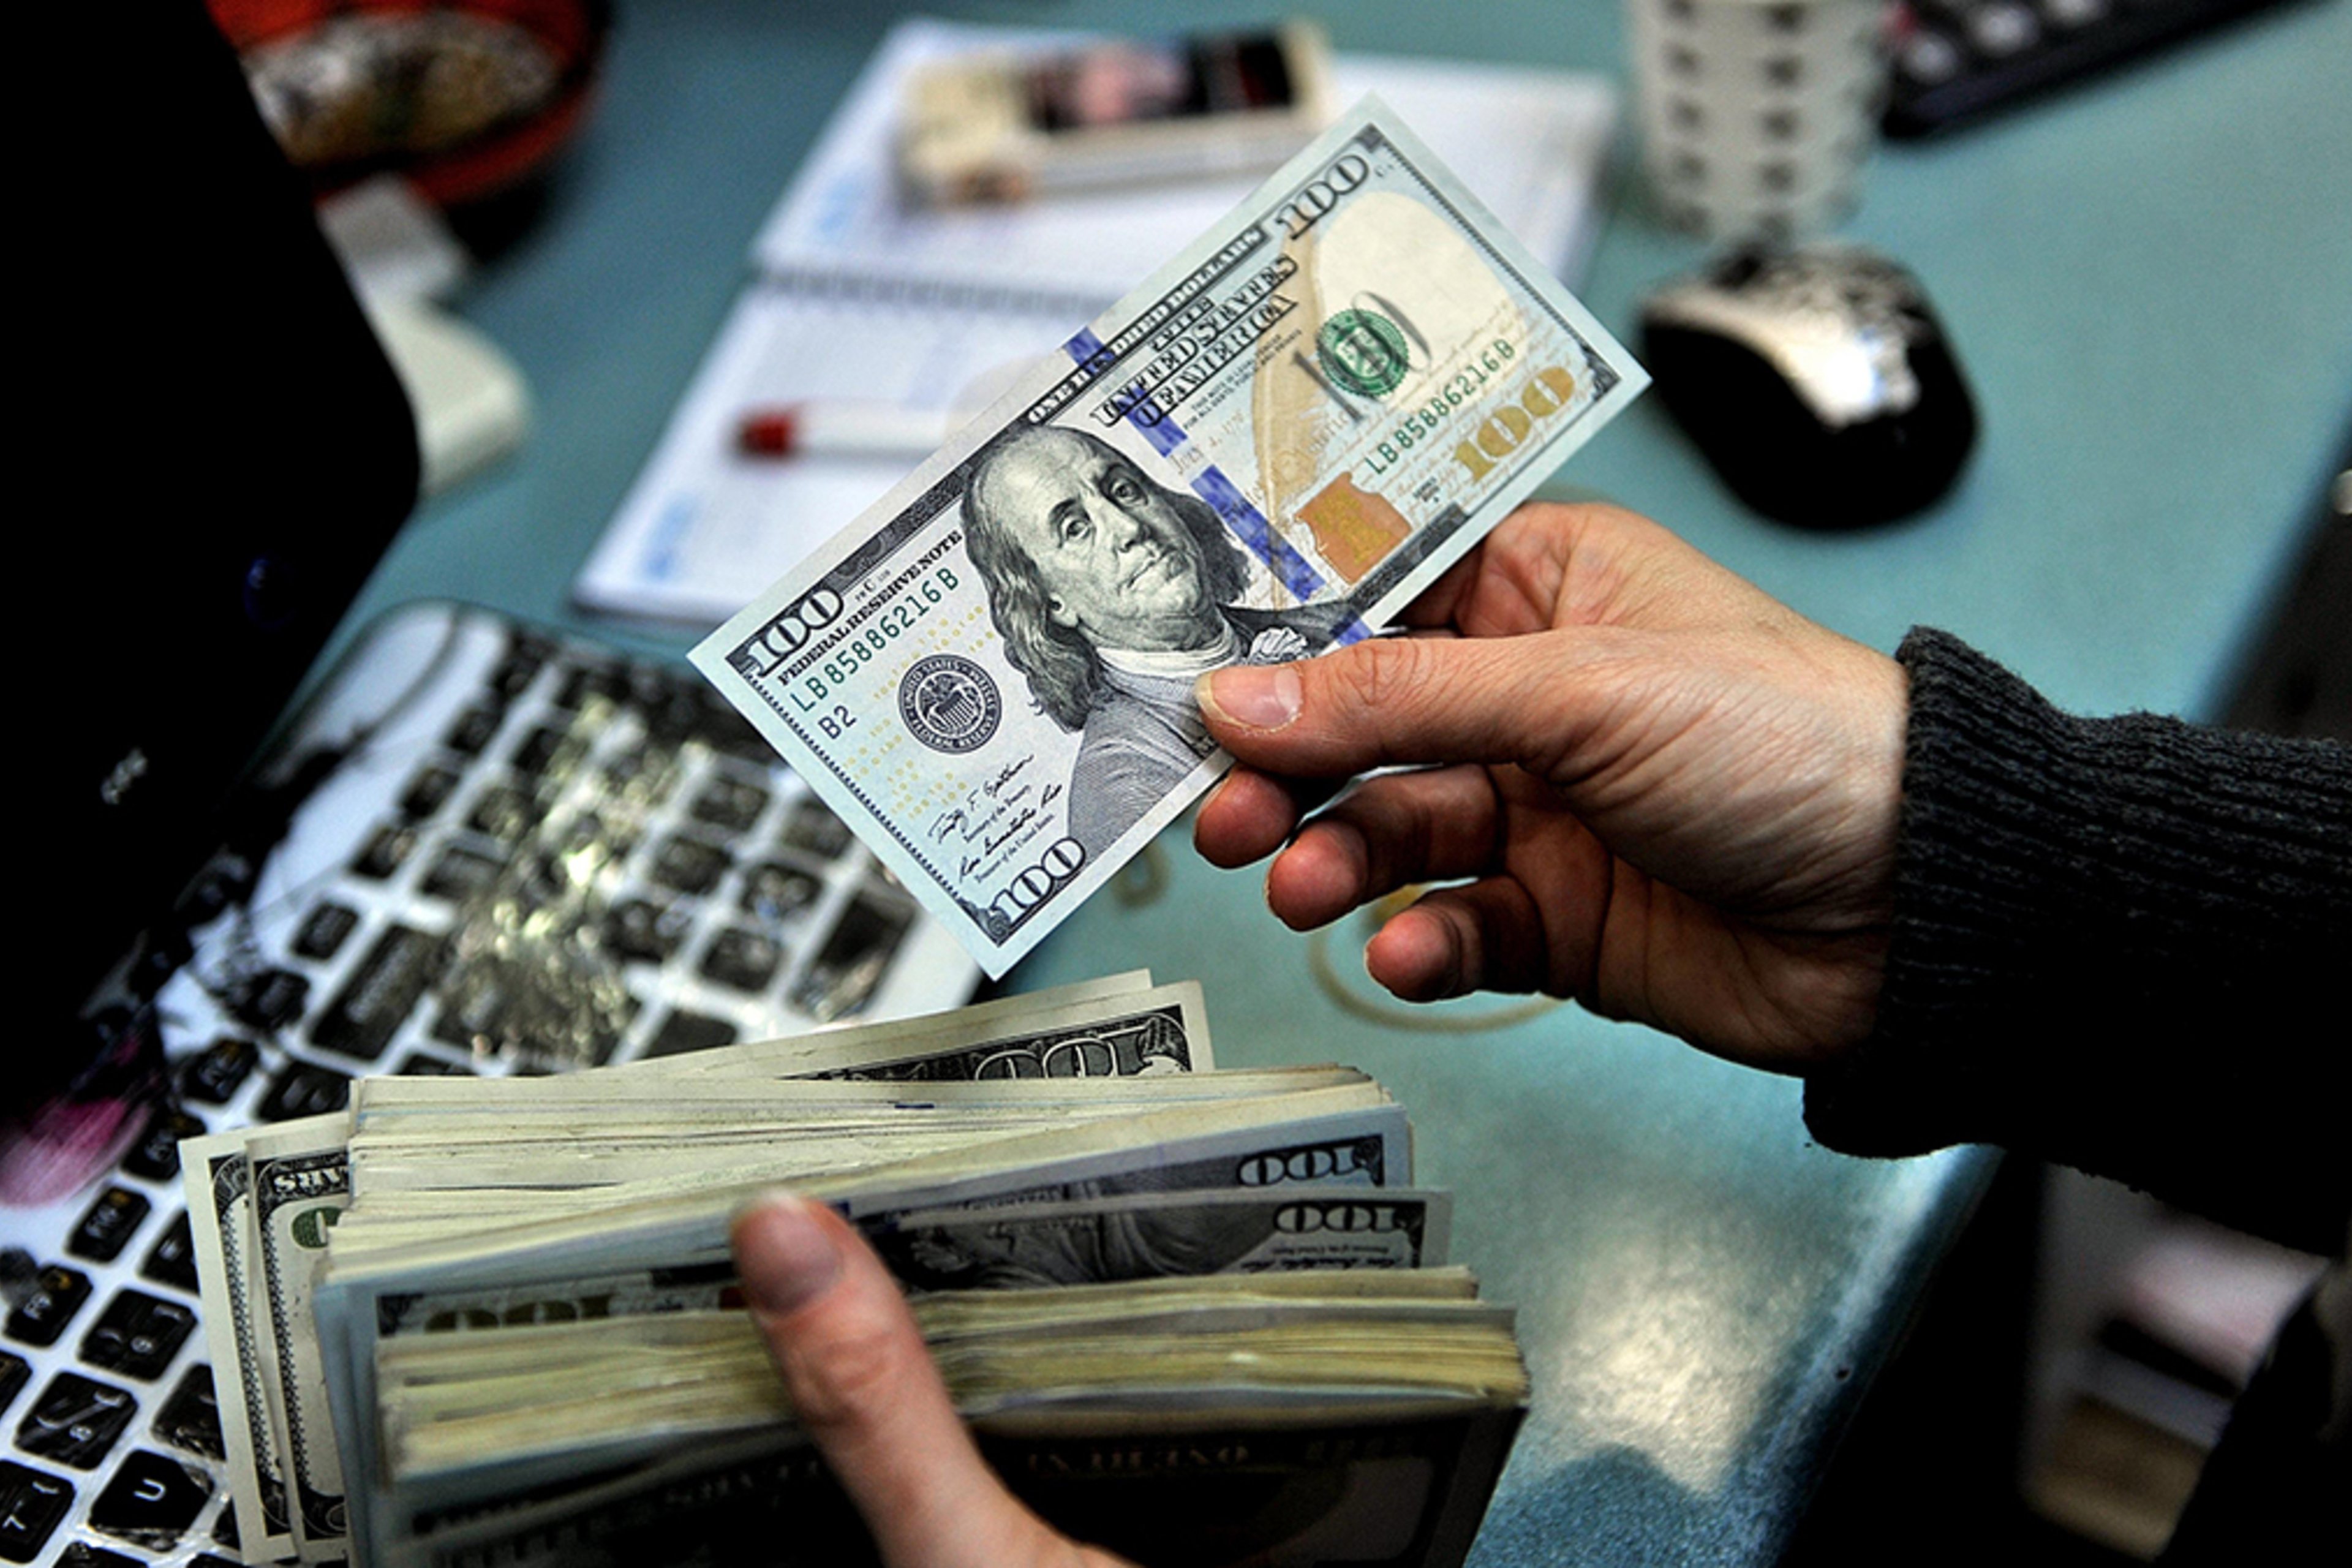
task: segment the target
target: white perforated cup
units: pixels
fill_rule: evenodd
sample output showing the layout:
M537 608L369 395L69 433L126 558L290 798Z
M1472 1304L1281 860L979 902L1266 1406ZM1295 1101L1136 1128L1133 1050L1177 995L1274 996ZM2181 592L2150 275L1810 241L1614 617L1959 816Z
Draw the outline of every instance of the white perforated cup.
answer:
M1793 240L1829 227L1853 207L1875 133L1885 79L1882 0L1626 0L1643 135L1643 163L1659 210L1670 223L1716 239Z

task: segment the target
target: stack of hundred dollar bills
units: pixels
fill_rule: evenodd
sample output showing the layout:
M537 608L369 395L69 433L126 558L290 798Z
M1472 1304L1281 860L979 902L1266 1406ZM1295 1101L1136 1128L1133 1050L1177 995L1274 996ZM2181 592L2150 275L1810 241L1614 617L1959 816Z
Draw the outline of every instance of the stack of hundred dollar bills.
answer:
M244 1557L393 1565L811 1563L871 1560L866 1537L793 1420L734 1283L727 1229L742 1205L780 1184L830 1204L864 1229L906 1287L954 1397L1003 1475L1052 1521L1148 1562L1458 1563L1471 1542L1522 1413L1528 1386L1508 1310L1480 1302L1469 1274L1445 1265L1448 1197L1412 1186L1407 1118L1376 1081L1342 1066L1215 1071L1198 987L1131 974L933 1016L545 1079L369 1079L357 1083L346 1112L182 1145Z

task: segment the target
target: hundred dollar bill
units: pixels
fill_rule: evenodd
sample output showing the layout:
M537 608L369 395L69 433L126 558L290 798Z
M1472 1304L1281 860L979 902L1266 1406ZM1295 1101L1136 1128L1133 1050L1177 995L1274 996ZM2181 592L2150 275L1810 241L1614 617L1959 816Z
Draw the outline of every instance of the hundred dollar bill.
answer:
M695 649L694 661L994 976L1002 973L1224 770L1192 699L1196 676L1224 664L1292 659L1377 632L1647 384L1642 369L1375 98L1366 100L1221 224L1044 363L896 489Z
M238 1523L240 1550L256 1561L276 1560L293 1551L281 1452L274 1432L263 1374L268 1314L260 1303L251 1218L251 1170L243 1131L183 1141L180 1156L225 1455Z
M304 1562L329 1562L345 1556L348 1526L341 1464L313 1324L312 1300L318 1267L326 1255L328 1233L351 1201L346 1118L334 1114L247 1136L247 1153L251 1166L252 1217L271 1333L273 1364L267 1369L289 1494L287 1512L295 1547Z
M1411 1189L1276 1185L1267 1188L1158 1192L994 1208L915 1211L868 1224L869 1237L900 1283L914 1290L1035 1288L1212 1274L1357 1268L1421 1268L1444 1263L1452 1202L1445 1193Z
M1007 1028L977 1030L950 1047L934 1038L920 1042L919 1049L893 1055L878 1041L854 1053L835 1049L821 1037L791 1042L798 1049L778 1061L782 1069L808 1078L947 1082L1036 1078L1150 1077L1213 1070L1214 1062L1198 982L1184 982L1117 998L1114 1005L1097 1001L1025 1016Z

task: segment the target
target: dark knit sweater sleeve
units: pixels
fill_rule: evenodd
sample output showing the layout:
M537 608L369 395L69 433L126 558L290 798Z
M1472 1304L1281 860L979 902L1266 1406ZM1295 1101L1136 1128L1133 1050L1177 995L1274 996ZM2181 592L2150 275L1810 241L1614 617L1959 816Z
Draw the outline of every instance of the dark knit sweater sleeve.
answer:
M1946 634L1917 628L1897 653L1911 677L1895 920L1875 1033L1848 1061L1807 1083L1806 1119L1824 1144L1856 1154L1907 1154L1962 1142L1995 1142L2117 1178L2227 1222L2324 1252L2343 1247L2352 1196L2352 748L2208 730L2147 714L2092 721L2063 715L2002 668Z

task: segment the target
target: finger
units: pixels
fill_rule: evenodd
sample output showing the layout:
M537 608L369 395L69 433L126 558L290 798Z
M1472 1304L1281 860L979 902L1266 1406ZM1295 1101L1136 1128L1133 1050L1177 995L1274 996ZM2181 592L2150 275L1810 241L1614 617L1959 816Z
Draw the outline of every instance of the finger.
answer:
M1212 735L1238 760L1261 771L1298 777L1339 777L1390 764L1470 762L1521 763L1544 773L1551 758L1577 741L1584 706L1575 678L1575 634L1549 633L1496 639L1375 638L1292 665L1229 667L1203 676L1196 691Z
M1480 991L1538 992L1572 999L1599 1016L1646 1022L1731 1059L1787 1072L1822 1058L1823 1022L1809 1012L1790 1013L1769 995L1760 1006L1746 971L1755 961L1754 936L1725 923L1714 910L1618 862L1605 866L1599 852L1573 883L1533 887L1505 877L1433 891L1390 920L1366 946L1365 967L1374 980L1405 1001L1429 1002ZM1836 952L1821 955L1823 982L1796 988L1811 995L1846 972ZM1611 934L1622 929L1642 931L1642 941L1620 942Z
M732 1241L747 1301L782 1379L794 1412L871 1530L888 1568L969 1568L1066 1561L1070 1549L1010 1494L985 1464L955 1411L898 1288L863 1238L829 1208L781 1194L740 1214L733 1224Z
M1477 992L1575 994L1558 971L1540 906L1524 883L1499 876L1464 886L1435 890L1390 920L1366 946L1365 965L1372 978L1402 1000L1430 1002Z
M1307 930L1330 922L1355 908L1413 883L1472 877L1494 869L1497 853L1498 798L1490 774L1483 767L1463 767L1381 775L1363 782L1299 832L1295 842L1276 858L1267 875L1269 908L1294 929Z
M1246 768L1235 767L1202 804L1193 824L1196 848L1210 863L1227 868L1247 865L1280 848L1305 816L1329 797L1339 785L1330 782L1283 780Z

